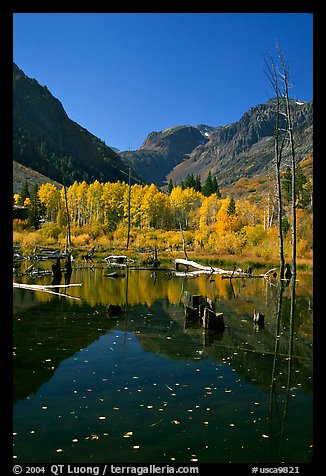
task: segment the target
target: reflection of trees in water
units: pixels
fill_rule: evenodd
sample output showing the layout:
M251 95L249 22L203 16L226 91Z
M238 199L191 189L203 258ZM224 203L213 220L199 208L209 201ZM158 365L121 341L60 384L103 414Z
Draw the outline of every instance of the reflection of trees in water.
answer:
M305 326L312 321L308 300L302 297L296 301L295 318L288 315L289 290L282 287L266 287L266 283L247 284L244 289L237 280L234 287L235 298L224 300L216 297L215 302L223 310L227 327L223 334L206 331L200 326L186 328L181 300L184 291L189 290L196 293L206 285L207 295L213 297L222 295L213 293L221 283L204 280L176 280L169 294L173 296L173 305L167 296L169 283L159 271L154 279L149 272L141 273L128 272L124 279L112 280L105 278L94 280L96 273L92 274L92 287L97 289L97 283L102 281L106 286L105 301L92 306L87 299L82 302L69 301L56 298L39 305L34 311L26 312L22 318L14 320L14 337L18 345L15 358L15 390L17 398L21 398L35 391L41 384L50 379L59 363L89 345L111 329L118 329L125 333L134 332L145 351L162 355L170 359L211 359L229 364L245 380L270 393L273 408L277 395L284 393L284 386L288 386L289 362L291 363L291 385L300 384L302 390L312 390L312 351L309 339L300 333L300 326ZM266 313L266 326L261 332L255 332L252 320L252 311L259 304ZM127 312L119 319L108 319L105 314L105 305L114 302L122 305ZM134 304L136 295L140 288L143 294L137 299L147 299L151 304ZM291 352L290 361L288 346L291 338ZM228 280L224 281L223 293L227 288ZM294 305L289 309L294 317ZM52 363L45 363L50 358ZM293 341L294 331L297 335Z
M301 318L300 314L296 312L296 281L292 278L291 287L291 293L290 308L283 309L283 296L284 288L282 280L278 286L278 291L276 305L276 317L277 321L275 337L275 346L272 371L271 376L269 406L268 419L270 423L271 448L271 453L275 453L274 457L277 457L277 462L282 462L284 457L283 452L283 445L285 445L289 404L289 400L291 389L296 386L295 372L299 371L296 367L296 362L294 352L294 330L296 326L296 321ZM286 367L283 362L280 363L279 349L280 339L280 323L282 318L288 323L288 339L287 348ZM279 379L280 369L284 380L282 387L285 390L281 393L277 393L277 383ZM312 387L312 379L310 374L309 382ZM303 383L302 374L299 383Z

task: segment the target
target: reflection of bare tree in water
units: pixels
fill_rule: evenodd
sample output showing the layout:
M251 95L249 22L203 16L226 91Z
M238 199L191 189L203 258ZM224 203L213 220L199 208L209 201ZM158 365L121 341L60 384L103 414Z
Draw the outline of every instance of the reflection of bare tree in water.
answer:
M279 461L282 457L281 450L282 452L282 445L286 428L288 407L291 384L292 366L293 342L294 316L295 310L295 286L296 280L294 275L292 280L291 291L291 301L290 318L289 333L288 356L287 358L288 362L287 373L286 390L284 404L280 437L279 452Z
M284 281L280 280L277 291L278 293L276 303L276 322L275 341L273 365L272 369L269 408L270 431L271 441L271 452L273 456L273 439L275 432L274 433L273 423L275 423L274 412L274 406L277 414L279 430L278 455L278 462L282 462L282 448L285 434L287 419L289 398L291 385L292 364L293 344L294 315L295 313L295 284L296 280L292 278L291 289L291 303L289 325L289 335L287 359L288 364L287 369L286 387L285 391L283 411L281 415L278 405L276 389L276 373L279 355L280 329L280 324L282 312L282 303L284 288Z
M124 311L125 316L125 320L124 325L125 325L124 334L124 340L123 351L123 355L125 355L126 347L127 335L128 317L128 313L129 305L128 301L129 281L129 268L127 265L126 274L126 285L125 304L125 313Z

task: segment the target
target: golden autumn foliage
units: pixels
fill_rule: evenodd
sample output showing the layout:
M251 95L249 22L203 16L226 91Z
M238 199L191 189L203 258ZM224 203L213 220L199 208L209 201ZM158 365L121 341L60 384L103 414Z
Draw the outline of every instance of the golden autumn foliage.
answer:
M254 256L265 259L278 259L278 235L275 204L270 189L259 197L255 194L235 200L230 195L220 199L214 194L207 197L191 188L174 187L170 195L162 191L155 184L147 185L135 184L131 186L122 181L101 183L97 180L90 184L84 182L74 182L67 190L67 198L70 220L72 243L74 247L88 247L95 243L107 249L124 248L126 244L128 221L128 214L130 208L130 246L134 249L153 249L156 245L160 250L179 251L184 248L180 228L181 224L186 245L189 250L212 252L219 255ZM38 231L24 240L31 243L64 243L67 220L64 189L59 190L49 183L40 186L38 193L41 204L44 208L46 221ZM312 249L312 212L302 208L297 210L298 227L298 242L297 247L299 256L311 257ZM23 241L22 233L16 226L15 242ZM286 243L292 241L289 232L284 234ZM247 185L247 180L238 181Z

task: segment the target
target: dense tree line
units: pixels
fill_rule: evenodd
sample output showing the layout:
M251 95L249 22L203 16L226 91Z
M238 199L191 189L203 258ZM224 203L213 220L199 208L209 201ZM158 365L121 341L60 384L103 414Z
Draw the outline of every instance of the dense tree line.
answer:
M137 246L145 242L149 236L156 236L159 246L161 241L163 247L180 246L180 224L185 234L188 245L197 247L204 250L225 251L229 253L239 253L251 247L261 248L260 254L268 256L271 246L277 246L277 219L275 194L273 190L258 196L249 194L247 199L238 200L231 196L221 197L219 190L206 196L194 186L173 186L165 192L154 185L129 185L123 181L102 183L98 181L88 184L84 181L74 183L66 189L72 235L87 235L91 239L101 234L123 245L127 235L128 213L130 199L130 213L131 245ZM64 189L59 190L49 182L39 187L35 186L30 194L25 184L20 195L15 195L15 202L27 205L29 212L28 225L36 230L41 226L41 230L46 236L56 238L64 233L67 222L67 214L65 202ZM297 188L299 208L297 212L299 224L298 235L303 252L312 248L312 223L311 202L312 184L311 179L307 179L301 170L296 175L296 180L302 184ZM289 205L284 203L283 232L287 234L291 224L291 215L288 211ZM289 186L289 173L287 170L281 178L285 193ZM47 222L41 225L41 217Z

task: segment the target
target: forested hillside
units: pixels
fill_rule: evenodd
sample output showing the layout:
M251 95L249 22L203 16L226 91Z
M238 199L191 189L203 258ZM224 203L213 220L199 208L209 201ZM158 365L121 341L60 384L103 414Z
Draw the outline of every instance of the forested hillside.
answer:
M60 101L53 96L46 86L42 86L34 79L28 78L14 63L13 68L13 159L23 165L31 168L60 183L72 184L76 180L91 182L97 179L107 181L121 180L126 179L127 167L116 152L115 152L102 141L68 117Z

